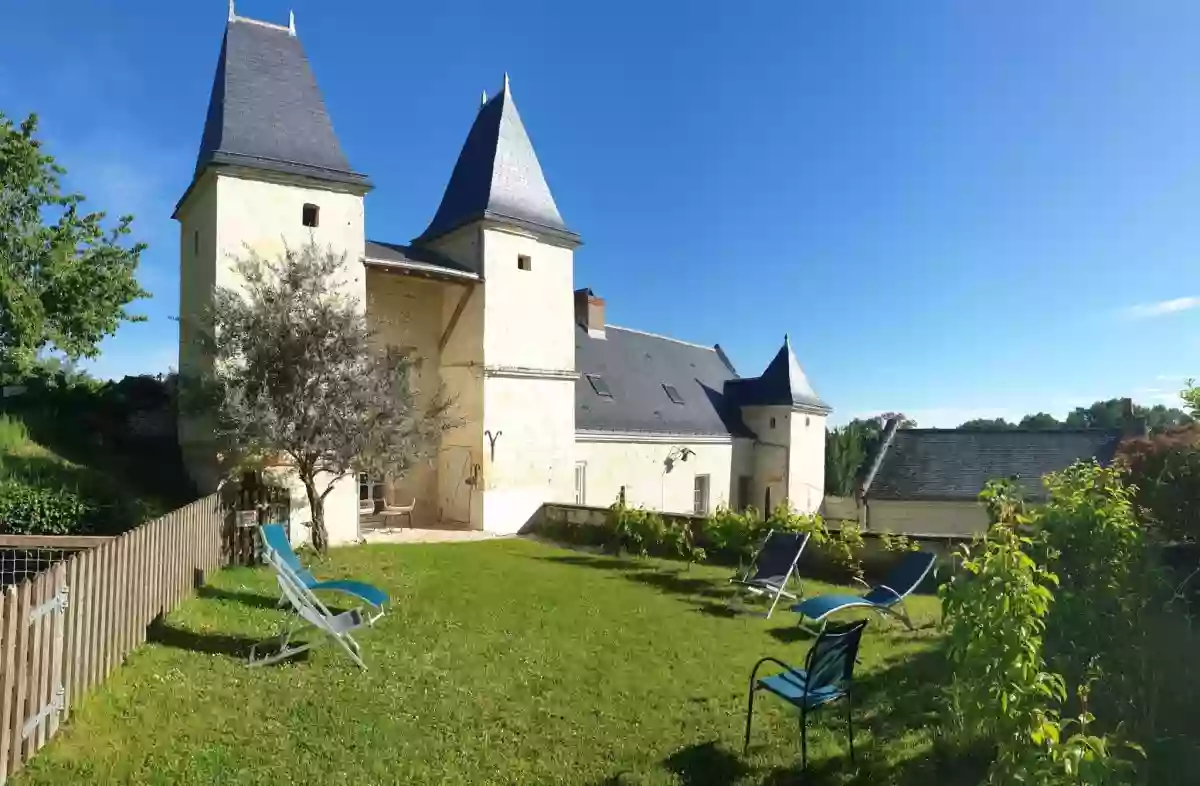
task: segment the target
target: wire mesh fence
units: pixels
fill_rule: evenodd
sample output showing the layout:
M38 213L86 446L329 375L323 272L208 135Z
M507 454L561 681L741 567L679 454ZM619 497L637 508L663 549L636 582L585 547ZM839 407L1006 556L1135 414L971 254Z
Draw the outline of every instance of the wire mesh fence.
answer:
M30 548L16 548L0 547L0 589L34 577L47 570L56 563L67 559L79 549L73 548L42 547Z

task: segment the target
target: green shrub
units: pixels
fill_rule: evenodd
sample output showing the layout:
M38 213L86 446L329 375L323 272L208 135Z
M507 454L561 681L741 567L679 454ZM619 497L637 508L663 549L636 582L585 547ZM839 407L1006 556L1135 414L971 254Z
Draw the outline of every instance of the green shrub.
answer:
M689 562L704 561L705 550L696 546L691 526L686 520L667 520L658 512L627 506L619 497L609 509L604 528L605 534L603 539L605 547L610 553L626 553L641 557L652 556L679 558Z
M748 507L740 513L725 507L719 507L703 525L703 536L709 553L719 556L726 560L744 564L752 558L768 528L759 512L754 507Z
M766 529L806 533L810 535L809 548L814 547L822 552L836 568L853 578L862 579L863 575L861 556L864 544L860 528L856 524L844 522L840 529L830 529L820 514L800 514L795 512L785 503L779 503L766 523Z
M1060 578L1036 557L1055 553L1045 542L1047 535L1040 525L1041 510L1028 513L1014 483L995 480L980 494L994 520L984 537L965 552L959 573L940 589L944 621L949 626L948 655L953 676L947 686L949 727L968 741L981 740L993 747L994 761L989 772L988 784L1028 783L1048 786L1125 784L1133 774L1132 764L1114 755L1115 743L1106 736L1091 734L1089 728L1094 719L1087 707L1091 676L1077 692L1080 711L1076 719L1063 721L1061 711L1068 698L1064 677L1048 668L1044 653L1044 639L1050 624L1061 624L1061 609L1055 607L1055 592ZM1109 487L1099 490L1093 502L1121 500L1119 489ZM1069 470L1065 478L1051 479L1052 503L1059 482L1073 488L1075 475Z
M30 439L25 423L20 418L0 413L0 454L13 450L29 443Z
M0 531L9 534L52 535L80 534L92 531L98 515L97 509L74 492L66 489L52 490L28 486L16 481L0 481Z

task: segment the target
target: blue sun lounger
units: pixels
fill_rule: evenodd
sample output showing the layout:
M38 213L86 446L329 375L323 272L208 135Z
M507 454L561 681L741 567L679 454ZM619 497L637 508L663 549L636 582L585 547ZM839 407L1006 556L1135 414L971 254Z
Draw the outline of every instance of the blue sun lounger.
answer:
M384 615L384 607L389 599L385 592L367 583L351 580L318 581L302 564L291 546L285 530L281 524L274 523L260 526L260 534L265 548L274 552L278 560L285 564L306 588L313 591L336 591L356 597L374 608L368 618L369 625Z
M935 556L927 552L908 552L896 568L888 575L884 583L874 586L864 596L844 595L824 595L811 598L791 607L793 611L816 623L822 623L829 615L849 608L865 608L900 619L911 630L913 626L903 600L917 589L934 565Z

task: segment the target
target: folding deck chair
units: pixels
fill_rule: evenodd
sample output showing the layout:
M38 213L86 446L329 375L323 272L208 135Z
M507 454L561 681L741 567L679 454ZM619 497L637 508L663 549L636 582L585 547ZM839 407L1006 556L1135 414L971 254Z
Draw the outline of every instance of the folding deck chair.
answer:
M356 597L373 607L371 613L367 615L367 624L374 624L385 612L384 606L390 600L385 592L367 583L351 580L318 581L302 564L292 548L284 528L281 524L274 523L263 525L259 529L263 548L274 552L279 560L286 564L306 588L313 591L336 591ZM286 605L285 598L281 596L280 605Z
M864 596L842 595L825 595L809 598L790 609L815 623L823 623L830 614L850 608L866 608L882 614L891 615L901 620L912 631L913 626L904 602L905 598L917 589L934 565L935 557L932 553L916 551L907 553L898 565L887 577L884 583L874 586Z
M320 641L292 644L292 636L310 627L333 638L359 667L366 670L358 644L350 633L368 624L358 608L334 615L304 583L278 553L268 548L264 550L264 559L274 568L281 591L294 612L284 624L278 636L253 645L250 650L248 666L255 667L276 663L313 648Z
M798 561L809 539L809 534L778 531L772 530L768 534L762 546L744 575L729 580L753 594L772 597L772 601L766 616L770 617L780 598L784 597L794 601L798 596L787 591L786 586L795 572Z

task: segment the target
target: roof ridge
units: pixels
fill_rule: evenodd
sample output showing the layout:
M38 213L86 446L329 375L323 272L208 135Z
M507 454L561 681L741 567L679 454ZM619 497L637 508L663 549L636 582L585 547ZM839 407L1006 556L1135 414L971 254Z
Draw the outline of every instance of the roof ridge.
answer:
M606 324L605 329L615 329L657 338L684 345L716 352L718 350L713 346L703 345L659 334L627 327L610 324Z
M1031 428L995 428L965 429L954 427L941 428L935 427L909 428L899 429L904 433L946 433L979 434L1093 434L1114 435L1123 433L1121 429L1111 428L1051 428L1047 429Z

